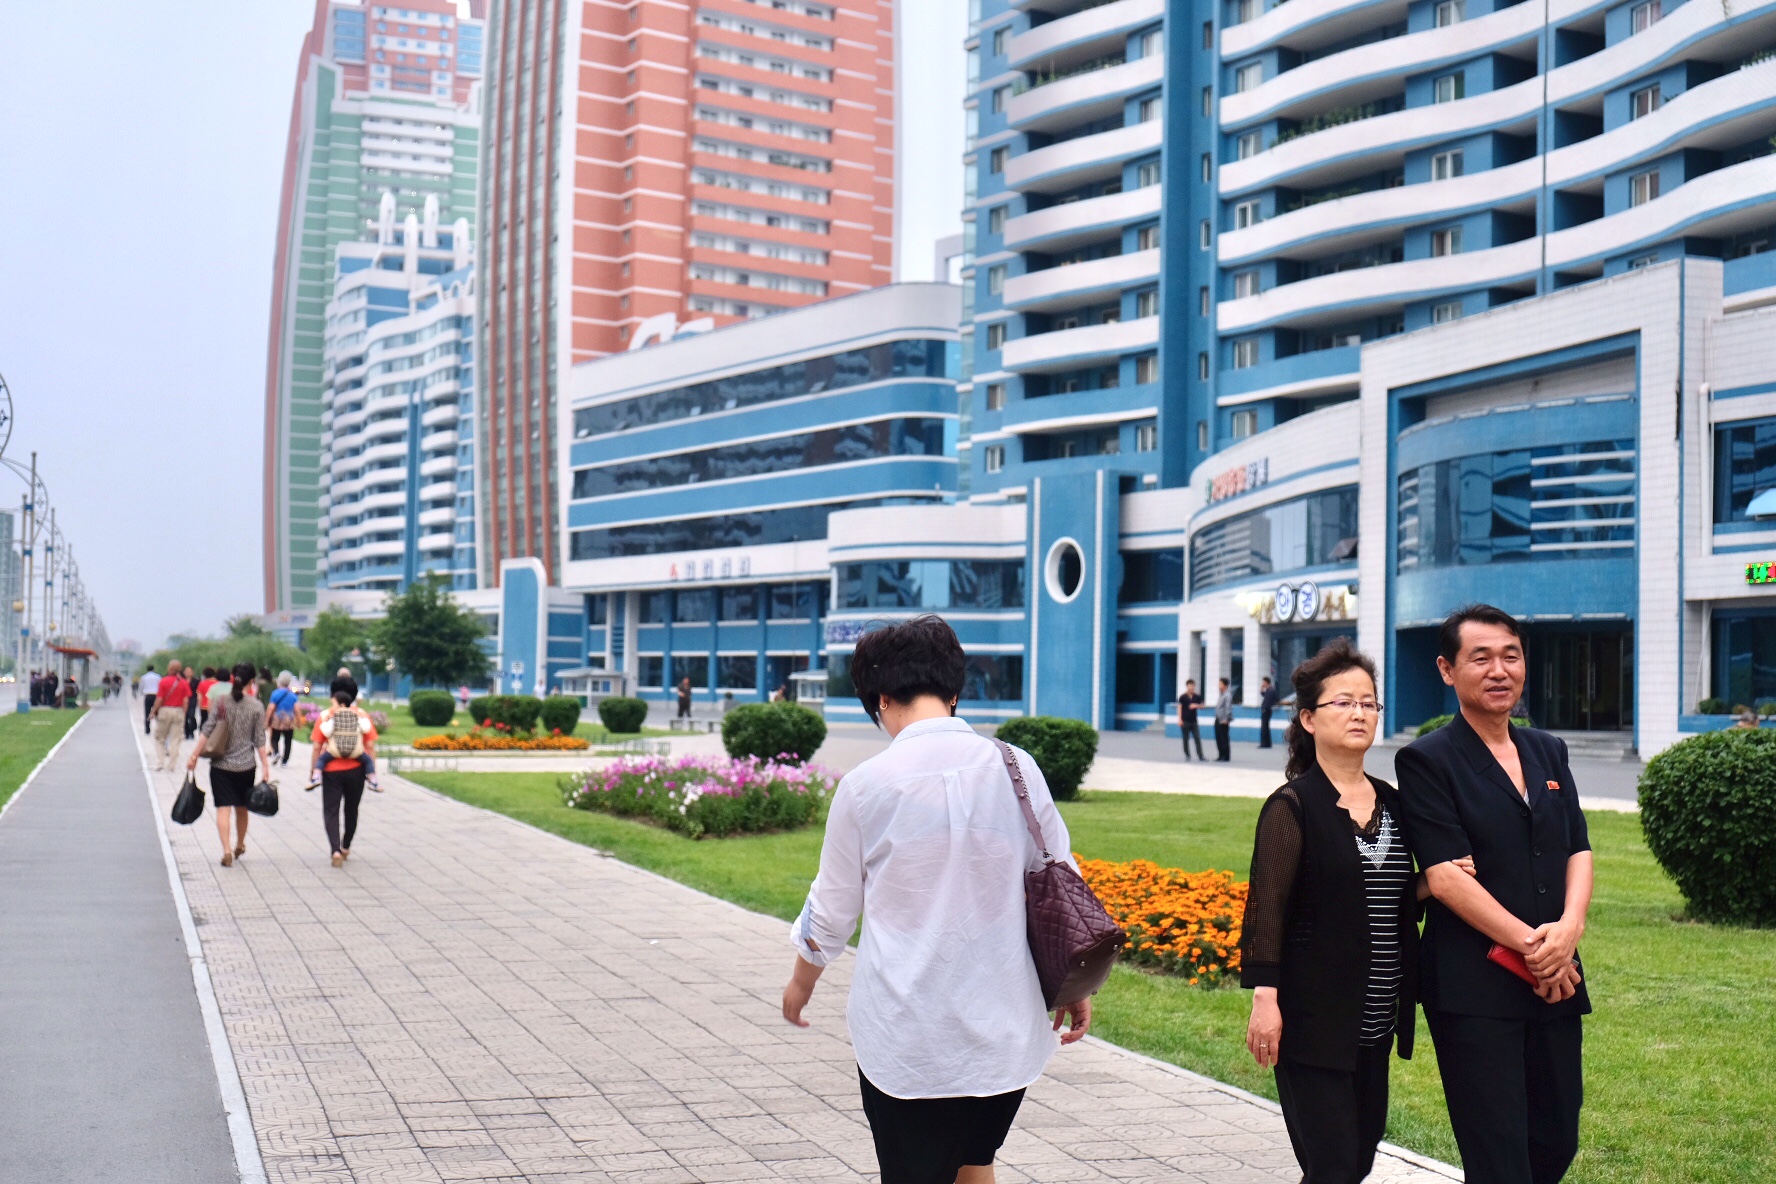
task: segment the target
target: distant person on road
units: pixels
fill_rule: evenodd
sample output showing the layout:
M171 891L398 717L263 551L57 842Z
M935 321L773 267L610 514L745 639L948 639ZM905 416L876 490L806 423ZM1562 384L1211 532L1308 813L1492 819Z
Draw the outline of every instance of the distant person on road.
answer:
M1258 747L1265 749L1272 748L1271 724L1274 710L1279 701L1279 693L1269 677L1261 679L1260 702L1260 739Z
M467 712L471 698L471 689L465 684L459 686L457 693L457 698L460 710Z
M691 680L687 676L682 678L677 688L678 719L688 719L691 715L693 696Z
M217 673L214 668L205 666L202 671L202 676L197 687L198 727L202 729L208 722L210 706L209 697L211 691L217 683Z
M155 705L161 678L151 664L140 677L139 684L144 701L143 724L144 734L150 734L155 714Z
M790 934L797 956L782 1001L782 1016L797 1027L823 969L843 953L862 913L868 916L858 948L846 1017L858 1066L863 1111L871 1127L883 1184L990 1184L995 1159L1028 1088L1040 1077L1058 1045L1081 1040L1090 1025L1090 998L1057 1010L1050 1021L1026 934L1025 874L1042 866L1000 748L953 714L966 678L966 657L952 628L938 616L924 616L866 633L858 640L851 668L858 698L893 743L843 777L833 798L817 876ZM1069 836L1035 760L1013 749L1046 847L1071 863Z
M341 867L350 853L366 778L364 756L373 756L377 732L367 713L354 705L359 692L355 681L347 676L335 678L330 688L332 705L322 713L311 734L312 764L319 768L323 797L323 820L330 846L332 867ZM340 817L343 808L343 826L341 830Z
M270 736L269 747L270 756L280 767L288 765L291 754L298 702L297 696L291 688L293 677L291 672L285 671L278 674L276 689L271 692L269 704L266 708L266 725ZM277 752L280 741L283 749L281 761Z
M188 690L188 696L186 700L186 713L184 723L184 739L189 740L195 736L199 725L198 717L200 678L197 670L187 667L184 672Z
M78 684L71 675L64 680L62 699L62 706L69 709L78 708L81 704L82 693Z
M1183 742L1185 760L1190 760L1191 745L1194 738L1197 761L1207 760L1202 749L1198 711L1203 706L1204 700L1197 690L1195 680L1186 680L1184 691L1178 698L1178 719Z
M1214 726L1218 762L1229 762L1231 758L1231 726L1234 716L1232 694L1228 680L1223 678L1218 681L1218 695L1215 707Z
M254 768L257 763L265 780L270 781L270 764L265 748L265 720L254 692L255 670L251 663L240 663L232 668L232 683L217 680L216 685L227 689L217 691L200 737L188 760L187 770L195 772L200 756L204 755L219 728L224 730L224 740L210 752L210 787L222 849L221 866L228 867L244 854L250 813L247 805L254 783Z
M183 732L191 691L180 662L176 659L169 662L166 676L159 681L155 710L153 737L158 753L157 770L170 771L176 768L182 744Z

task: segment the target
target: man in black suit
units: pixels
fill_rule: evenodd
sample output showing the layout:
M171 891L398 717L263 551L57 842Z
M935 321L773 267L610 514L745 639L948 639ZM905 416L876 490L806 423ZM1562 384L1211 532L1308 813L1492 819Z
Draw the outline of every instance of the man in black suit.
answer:
M1580 1017L1591 1010L1576 952L1592 893L1593 860L1564 741L1509 721L1523 691L1525 664L1520 628L1508 614L1491 606L1474 604L1451 614L1440 630L1438 669L1461 703L1452 721L1399 752L1396 771L1414 850L1432 893L1421 952L1421 992L1468 1184L1556 1184L1576 1154L1582 1090ZM1494 945L1521 958L1535 986L1488 960ZM1474 858L1473 877L1453 864L1464 855Z
M1260 733L1259 748L1267 749L1272 747L1271 724L1274 710L1279 701L1279 694L1270 677L1266 677L1261 680L1260 697Z

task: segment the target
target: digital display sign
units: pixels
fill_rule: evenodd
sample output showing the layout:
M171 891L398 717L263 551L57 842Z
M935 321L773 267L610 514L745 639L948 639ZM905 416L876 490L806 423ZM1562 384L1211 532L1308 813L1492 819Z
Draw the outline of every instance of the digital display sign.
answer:
M1745 580L1748 585L1757 585L1776 584L1776 561L1760 561L1747 564L1745 568Z

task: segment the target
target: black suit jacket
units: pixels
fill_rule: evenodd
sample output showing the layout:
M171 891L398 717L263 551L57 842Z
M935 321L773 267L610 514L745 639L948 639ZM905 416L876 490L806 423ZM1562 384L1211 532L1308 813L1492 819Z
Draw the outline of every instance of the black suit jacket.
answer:
M1421 868L1472 855L1479 883L1507 910L1531 927L1559 920L1564 910L1567 861L1574 853L1591 850L1564 741L1540 730L1513 726L1511 734L1518 751L1528 792L1527 803L1467 720L1458 712L1451 723L1410 744L1397 755L1395 768L1403 807L1411 823L1410 838ZM1567 1002L1547 1004L1513 974L1485 960L1493 941L1433 899L1429 902L1421 952L1421 998L1428 1010L1499 1018L1552 1019L1591 1011L1585 984Z

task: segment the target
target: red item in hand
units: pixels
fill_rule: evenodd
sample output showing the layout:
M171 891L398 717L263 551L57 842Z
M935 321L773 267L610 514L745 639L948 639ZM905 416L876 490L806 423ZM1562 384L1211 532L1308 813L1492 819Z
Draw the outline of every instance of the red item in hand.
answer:
M1528 967L1524 955L1496 943L1488 950L1487 959L1511 973L1534 989L1539 985L1538 980Z

